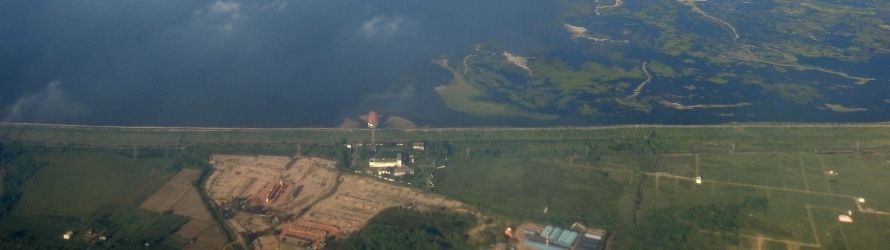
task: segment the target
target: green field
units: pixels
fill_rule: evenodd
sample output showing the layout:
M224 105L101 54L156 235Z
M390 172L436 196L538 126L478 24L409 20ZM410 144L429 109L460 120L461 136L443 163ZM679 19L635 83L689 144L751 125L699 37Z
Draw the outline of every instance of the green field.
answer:
M659 248L710 249L731 247L752 248L776 248L878 249L885 243L876 239L890 235L890 198L885 194L890 186L890 157L884 154L886 137L859 138L860 142L845 142L851 135L842 130L829 129L841 138L827 138L816 144L815 133L792 136L777 134L748 137L738 135L751 133L744 129L736 131L727 130L725 136L692 138L672 130L669 136L656 133L648 138L618 136L607 139L544 141L507 140L485 142L454 142L458 154L451 157L447 168L436 174L437 191L518 220L527 220L565 225L577 222L606 228L613 232L612 245L618 249L646 249ZM844 224L837 221L838 214L846 214L849 209L853 212L854 224ZM833 182L823 173L829 169L841 173ZM868 200L858 208L857 197L864 197ZM697 185L693 180L701 175L704 183Z
M368 224L365 228L346 239L335 241L325 247L329 249L464 249L472 248L468 234L472 226L476 224L475 218L468 214L452 213L448 211L419 211L411 209L398 207L384 210Z
M5 175L6 184L17 183L22 185L5 187L4 199L16 197L12 207L0 219L1 245L3 249L18 248L33 249L84 248L90 246L101 248L129 249L142 247L145 241L163 248L177 248L182 245L167 245L163 242L169 234L185 222L186 218L170 214L160 214L138 209L139 204L176 173L171 160L159 158L132 159L108 150L73 150L61 148L52 149L32 147L27 149L28 153L14 155L14 160L3 162L3 166L10 174L26 171L32 173L24 176ZM68 230L76 232L72 240L64 241L61 236ZM97 240L100 235L108 237L106 241Z
M550 223L566 227L575 222L610 230L610 247L617 249L783 249L881 249L888 246L884 239L890 235L890 181L890 126L882 124L862 125L736 125L714 126L644 126L526 129L513 128L377 130L376 142L391 144L426 140L429 154L444 157L435 164L446 167L420 169L421 177L432 174L436 192L465 202L514 226L524 222ZM173 173L160 166L169 158L203 159L213 152L230 153L291 155L295 152L340 159L345 143L369 142L369 130L309 129L169 129L72 127L59 128L38 126L7 125L0 127L0 141L8 144L41 145L58 151L68 148L101 148L119 153L89 153L94 149L64 153L44 152L48 163L22 186L22 199L4 221L23 216L23 207L46 203L47 207L27 209L47 214L66 214L70 217L90 217L89 211L130 204L141 199L118 200L113 197L145 195L149 191L127 190L131 194L104 193L96 191L126 184L106 180L129 172L160 179ZM60 211L59 204L32 197L60 196L47 188L80 184L86 179L103 181L78 187L81 198L68 201L71 211ZM133 160L123 156L135 151L150 156L134 164L116 164ZM837 215L852 212L854 223L839 223ZM363 238L379 240L371 230L350 242ZM76 225L56 218L48 224ZM91 177L102 168L107 168L100 179ZM836 178L824 175L829 169L839 172ZM72 179L43 184L47 178ZM83 170L83 174L65 175L74 169ZM164 181L139 180L154 186ZM427 188L423 182L412 181L419 188ZM695 184L695 176L702 176L702 184ZM504 242L501 238L492 236L491 242ZM409 233L410 237L428 237ZM863 196L865 203L855 201Z

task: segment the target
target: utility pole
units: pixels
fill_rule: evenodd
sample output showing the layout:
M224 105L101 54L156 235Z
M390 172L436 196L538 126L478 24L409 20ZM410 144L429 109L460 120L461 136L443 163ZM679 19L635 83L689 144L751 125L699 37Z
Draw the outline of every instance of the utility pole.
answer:
M372 150L376 152L377 150L375 139L375 130L373 129L371 129L371 144Z

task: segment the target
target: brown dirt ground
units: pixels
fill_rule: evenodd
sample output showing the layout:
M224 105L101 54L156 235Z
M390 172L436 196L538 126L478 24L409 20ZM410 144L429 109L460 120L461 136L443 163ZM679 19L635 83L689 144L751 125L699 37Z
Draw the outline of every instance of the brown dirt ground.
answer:
M210 161L216 169L205 184L205 189L215 204L219 206L238 198L244 198L251 202L251 206L261 205L270 210L273 216L264 216L241 212L237 214L226 222L238 233L267 232L277 226L273 221L273 217L285 218L299 214L322 197L332 192L336 185L338 173L334 161L311 157L307 157L292 161L290 157L276 156L249 156L227 155L212 155ZM285 183L287 187L275 201L269 203L265 202L266 194L279 182ZM270 245L268 236L265 245Z
M157 212L164 212L172 209L174 205L182 199L193 187L192 182L197 179L200 174L200 170L188 169L183 169L172 178L150 197L140 205L140 208Z
M333 161L310 157L297 160L291 167L287 168L290 158L278 156L250 156L214 155L210 159L216 170L211 176L205 186L210 196L218 206L239 197L246 198L256 204L260 204L278 210L283 213L292 213L301 211L320 197L332 191L336 181L337 172ZM265 196L272 187L278 183L282 181L288 186L279 198L270 204L265 204Z
M289 158L277 156L253 156L213 155L210 160L216 170L211 176L205 186L215 204L219 205L238 197L247 198L270 209L280 218L303 219L335 226L341 230L337 237L343 237L362 228L381 211L389 207L402 206L424 209L436 207L445 207L457 212L471 213L481 220L488 218L461 203L438 195L426 193L407 187L387 183L375 178L355 175L339 175L334 161L318 158L308 157L297 160L288 168ZM271 227L280 227L291 222L282 220L280 225L273 225L271 217L241 212L227 222L238 232L270 232ZM265 203L265 195L271 187L280 181L284 181L288 185L285 191L275 202ZM274 245L282 247L289 244L281 244L274 235L263 235L258 243L262 243L263 250ZM475 230L482 230L495 224L486 224Z
M461 203L436 195L428 194L409 188L381 182L375 178L350 175L341 176L341 182L335 193L328 198L314 205L302 218L336 226L345 234L361 229L372 218L384 209L396 206L410 206L443 207L449 208L459 211L468 211Z
M188 221L175 233L179 236L189 240L193 239L196 240L185 247L187 249L220 249L226 244L226 239L218 225L213 220L209 211L202 201L197 189L192 183L200 176L200 170L192 169L183 169L150 197L139 207L156 212L163 212L172 210L174 214L180 215L188 217Z

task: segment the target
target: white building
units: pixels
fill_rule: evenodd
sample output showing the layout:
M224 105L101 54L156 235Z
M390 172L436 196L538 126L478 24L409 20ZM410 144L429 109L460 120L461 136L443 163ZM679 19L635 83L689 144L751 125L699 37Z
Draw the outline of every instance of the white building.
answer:
M379 158L371 158L369 161L369 167L374 168L401 168L403 165L401 154L399 153L395 159Z
M394 176L399 176L412 175L414 174L414 170L409 168L396 168L394 169L393 169L391 174Z

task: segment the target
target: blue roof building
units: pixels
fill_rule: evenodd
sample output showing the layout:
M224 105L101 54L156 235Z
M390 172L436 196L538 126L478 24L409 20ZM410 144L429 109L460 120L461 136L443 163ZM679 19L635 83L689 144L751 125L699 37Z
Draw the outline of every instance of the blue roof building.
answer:
M538 234L531 232L526 232L526 239L523 243L525 246L533 249L546 250L562 250L571 248L574 243L578 239L579 233L574 231L551 226L547 226Z

